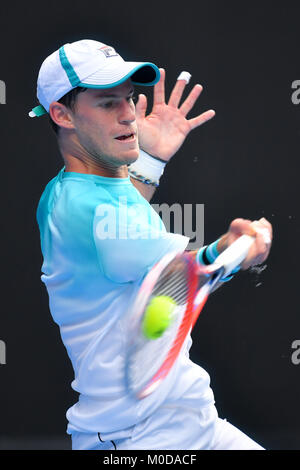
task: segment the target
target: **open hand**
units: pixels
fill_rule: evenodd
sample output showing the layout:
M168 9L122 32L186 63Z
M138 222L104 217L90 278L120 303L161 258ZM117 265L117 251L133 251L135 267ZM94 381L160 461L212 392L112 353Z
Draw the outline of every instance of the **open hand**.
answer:
M138 128L139 144L141 149L153 156L161 159L167 161L176 153L183 143L189 132L208 121L215 115L215 111L209 110L191 119L186 118L187 114L191 111L203 88L198 84L195 85L187 97L179 107L179 104L184 90L186 86L186 80L177 80L177 81L171 93L168 103L165 102L165 73L164 69L160 69L161 76L160 80L154 87L153 108L150 114L146 117L147 99L145 95L140 94L136 107L136 119Z

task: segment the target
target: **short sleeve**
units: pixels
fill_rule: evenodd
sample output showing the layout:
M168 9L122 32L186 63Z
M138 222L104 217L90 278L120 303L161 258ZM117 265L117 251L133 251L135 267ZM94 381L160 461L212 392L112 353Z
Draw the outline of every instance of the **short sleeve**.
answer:
M189 238L181 235L167 232L159 216L147 201L140 203L129 204L127 203L115 205L111 203L99 204L95 210L93 225L94 240L100 264L105 276L116 283L126 283L141 280L148 271L162 256L171 251L180 252L184 251L189 242Z

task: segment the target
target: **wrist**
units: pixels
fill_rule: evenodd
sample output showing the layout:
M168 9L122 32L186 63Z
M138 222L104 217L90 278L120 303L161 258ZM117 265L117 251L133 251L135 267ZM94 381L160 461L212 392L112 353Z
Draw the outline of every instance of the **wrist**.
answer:
M229 245L228 244L228 234L223 234L217 241L217 247L216 247L219 254L220 254L227 249Z
M145 184L149 184L156 187L159 185L159 181L164 171L165 166L167 162L164 161L150 155L144 151L140 149L139 156L135 162L128 166L128 171L129 175Z
M228 240L227 233L220 238L214 242L207 246L205 246L199 249L196 255L196 261L201 265L208 265L213 263L221 253L223 251L228 247ZM241 269L238 267L234 269L226 277L221 279L222 282L227 282L232 279L233 275L237 273Z

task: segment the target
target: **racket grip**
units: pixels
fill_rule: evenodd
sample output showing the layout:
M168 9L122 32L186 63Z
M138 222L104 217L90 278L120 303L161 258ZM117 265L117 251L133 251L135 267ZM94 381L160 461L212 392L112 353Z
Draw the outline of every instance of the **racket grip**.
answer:
M218 256L212 266L219 266L224 268L224 272L222 277L226 277L228 275L237 267L241 264L248 254L249 250L255 239L255 237L248 235L242 235L225 250Z

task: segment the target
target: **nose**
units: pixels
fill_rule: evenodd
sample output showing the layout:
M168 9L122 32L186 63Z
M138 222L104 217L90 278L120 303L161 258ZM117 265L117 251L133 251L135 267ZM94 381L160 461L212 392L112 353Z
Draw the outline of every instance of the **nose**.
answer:
M121 102L120 108L119 121L121 124L125 124L127 125L135 121L135 107L131 100L129 103L126 99Z

